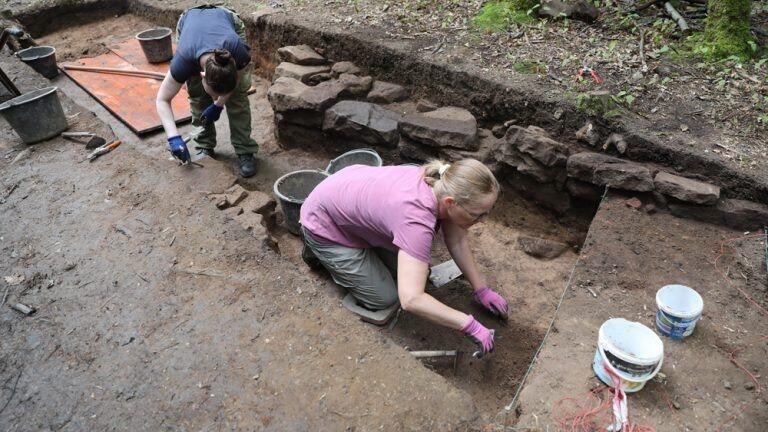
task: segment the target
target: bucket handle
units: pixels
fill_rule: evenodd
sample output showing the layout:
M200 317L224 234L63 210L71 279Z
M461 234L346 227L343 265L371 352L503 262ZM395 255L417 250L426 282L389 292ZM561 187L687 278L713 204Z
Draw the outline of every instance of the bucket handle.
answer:
M621 376L615 369L606 356L604 348L598 344L598 350L600 354L604 360L605 365L607 365L611 372L621 378ZM657 365L655 369L650 375L652 377L656 375L660 370L662 366L663 362L663 351L662 356Z
M378 154L375 149L371 148L359 148L357 149L351 150L342 154L331 160L327 166L324 171L325 172L330 174L329 170L333 164L335 162L340 158L348 153L352 151L369 151L374 152L377 156Z

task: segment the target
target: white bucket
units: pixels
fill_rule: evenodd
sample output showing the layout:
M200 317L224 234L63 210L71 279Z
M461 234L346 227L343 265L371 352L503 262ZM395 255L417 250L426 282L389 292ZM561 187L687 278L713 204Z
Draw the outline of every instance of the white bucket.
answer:
M626 320L622 318L614 318L605 322L599 329L598 345L593 362L593 369L598 378L606 384L613 387L615 379L620 379L621 389L628 393L639 391L644 387L645 383L657 374L663 364L663 341L649 328L640 323Z
M656 298L656 302L659 309L656 316L656 324L657 328L662 335L675 339L682 339L690 335L694 330L696 324L701 316L703 309L703 299L694 289L681 285L666 285L657 291Z

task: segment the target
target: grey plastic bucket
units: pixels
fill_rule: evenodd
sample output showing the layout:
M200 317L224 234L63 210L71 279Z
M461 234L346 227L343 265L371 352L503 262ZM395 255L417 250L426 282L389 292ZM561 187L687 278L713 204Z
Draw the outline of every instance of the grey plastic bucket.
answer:
M149 63L161 63L169 61L173 55L172 43L171 38L172 30L164 27L151 29L140 32L134 37L139 41L146 58Z
M378 153L374 150L365 148L366 149L357 149L349 151L331 160L325 171L331 174L333 174L346 167L357 164L378 167L382 166L382 160Z
M45 140L58 135L68 128L67 120L57 94L57 87L48 87L18 96L0 105L0 113L25 143L30 144Z
M20 59L46 78L51 79L59 75L59 71L57 64L55 54L55 48L51 46L37 46L18 51L16 54Z
M299 170L287 174L279 178L274 184L273 191L277 198L283 212L286 228L293 234L300 235L300 226L299 219L301 206L314 188L326 178L328 177L328 173L322 171L312 170Z

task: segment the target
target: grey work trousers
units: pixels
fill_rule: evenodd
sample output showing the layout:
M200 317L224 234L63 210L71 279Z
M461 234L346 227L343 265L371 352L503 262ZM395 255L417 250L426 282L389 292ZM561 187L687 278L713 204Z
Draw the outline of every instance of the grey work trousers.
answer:
M398 301L398 296L396 280L397 274L397 253L381 248L353 248L337 245L325 245L320 243L306 230L302 227L304 241L307 246L315 255L320 262L329 272L336 283L345 288L353 295L361 306L373 310L385 309Z

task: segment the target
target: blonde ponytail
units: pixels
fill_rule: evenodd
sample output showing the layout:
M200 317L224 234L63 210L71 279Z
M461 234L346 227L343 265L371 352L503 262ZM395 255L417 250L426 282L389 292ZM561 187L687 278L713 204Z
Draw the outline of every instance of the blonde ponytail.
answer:
M499 183L487 166L474 159L463 159L451 164L441 160L433 160L423 165L425 182L432 187L438 198L453 196L459 203L474 204L482 197L492 193L497 193L500 189Z

